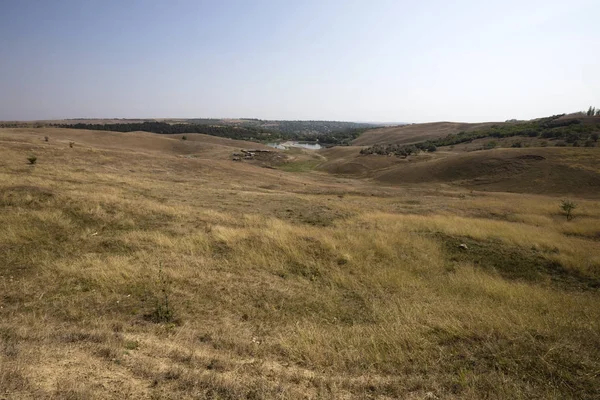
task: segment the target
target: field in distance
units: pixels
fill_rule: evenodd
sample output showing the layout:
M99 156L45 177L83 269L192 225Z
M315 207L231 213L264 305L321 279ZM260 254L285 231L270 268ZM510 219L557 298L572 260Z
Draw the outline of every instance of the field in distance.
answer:
M504 398L527 399L599 398L600 342L600 152L598 147L536 146L537 138L523 139L523 148L512 147L515 137L498 138L495 148L486 149L487 137L405 157L359 153L376 142L313 151L279 151L259 144L204 135L165 135L25 127L0 129L0 398L31 399L357 398L458 399ZM268 158L231 160L241 150L270 150ZM569 220L560 205L564 199L576 205ZM446 137L438 132L424 140Z

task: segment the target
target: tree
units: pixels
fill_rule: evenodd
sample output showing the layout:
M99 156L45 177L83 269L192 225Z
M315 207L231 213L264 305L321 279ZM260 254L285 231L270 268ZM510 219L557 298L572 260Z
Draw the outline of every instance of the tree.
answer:
M592 116L597 115L597 111L596 111L595 107L590 106L586 114L588 116Z
M577 206L574 202L567 200L562 200L560 207L560 208L564 213L567 219L567 220L571 220L573 217L572 213L573 211Z

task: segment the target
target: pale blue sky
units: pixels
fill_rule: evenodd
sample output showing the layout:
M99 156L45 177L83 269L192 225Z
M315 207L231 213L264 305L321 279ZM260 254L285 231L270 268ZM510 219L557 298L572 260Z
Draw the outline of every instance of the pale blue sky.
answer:
M394 1L295 1L59 0L0 0L0 120L90 117L253 117L267 119L309 119L422 122L442 120L483 121L538 117L600 105L600 0Z

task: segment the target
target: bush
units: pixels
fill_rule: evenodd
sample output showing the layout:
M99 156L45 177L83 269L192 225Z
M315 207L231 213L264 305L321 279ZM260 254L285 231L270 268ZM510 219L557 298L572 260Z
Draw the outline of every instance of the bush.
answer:
M573 211L577 206L574 202L567 200L562 200L560 207L560 208L566 216L567 220L571 220L573 217L572 213Z
M69 147L72 148L74 147L74 142L70 141L72 142L69 142Z
M156 289L160 292L156 297L155 309L149 314L146 315L147 318L156 323L168 323L174 321L174 312L170 300L170 282L167 278L163 270L162 264L159 264L158 272L157 287Z
M421 145L418 147L414 145L383 144L377 144L367 148L361 149L360 154L367 155L371 154L386 155L394 155L403 157L407 157L413 154L417 154L425 148Z
M484 145L484 149L492 149L498 146L496 141L489 141Z
M516 148L521 148L522 146L522 142L518 141L519 142L514 142L511 146L511 147Z
M183 140L187 140L188 139L186 135L183 135L181 139Z
M36 164L37 160L37 157L34 155L32 155L27 158L27 160L30 162L28 163L32 165Z
M49 142L49 137L47 136L44 137L45 142Z

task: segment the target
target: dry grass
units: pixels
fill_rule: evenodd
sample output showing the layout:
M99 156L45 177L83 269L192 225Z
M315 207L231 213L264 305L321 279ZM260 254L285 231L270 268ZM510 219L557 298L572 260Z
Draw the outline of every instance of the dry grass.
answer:
M209 158L210 154L195 158L178 157L188 150L162 143L169 138L138 135L126 145L116 146L114 136L104 143L100 133L79 134L78 145L70 149L68 132L51 132L52 141L43 143L46 132L3 130L0 139L0 398L62 399L117 398L402 398L417 399L454 398L591 399L600 397L600 290L599 201L577 199L576 219L568 222L559 212L560 197L462 191L448 186L377 187L364 181L344 180L315 172L291 173ZM164 270L173 320L155 324L149 317L162 300L159 266ZM26 157L33 151L39 157L36 166L27 165ZM457 247L467 242L467 251Z

